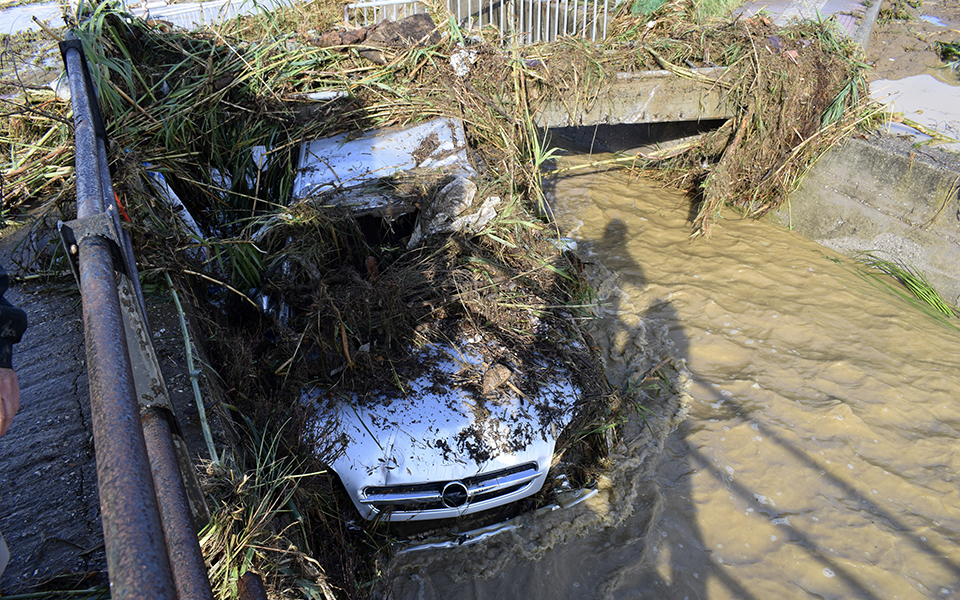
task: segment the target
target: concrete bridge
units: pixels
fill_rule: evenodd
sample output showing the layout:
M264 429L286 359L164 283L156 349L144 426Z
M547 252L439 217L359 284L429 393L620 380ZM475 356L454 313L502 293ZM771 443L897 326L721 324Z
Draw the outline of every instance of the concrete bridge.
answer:
M604 125L693 121L729 118L733 114L721 97L719 86L713 82L722 76L724 68L690 69L686 76L679 76L669 71L652 71L615 74L606 82L595 96L584 101L570 104L562 100L547 101L535 115L536 124L541 128L574 127ZM749 0L736 12L746 18L761 11L779 25L784 25L794 19L818 19L835 18L842 32L866 49L879 9L879 1L868 6L858 0Z
M880 257L902 261L921 272L947 302L960 303L960 275L955 266L960 263L960 211L956 210L960 196L960 160L955 153L918 148L895 136L877 134L865 139L850 139L832 150L817 163L781 210L772 215L795 231L830 248L855 256L862 251L876 251ZM642 123L668 123L730 118L731 111L721 98L719 86L712 82L721 77L724 69L698 69L690 71L691 77L680 77L668 71L619 73L609 78L593 97L583 100L547 100L534 117L540 128L569 128ZM864 5L857 0L756 0L743 5L739 13L747 17L761 10L781 25L794 18L834 18L849 37L866 49L878 14L880 2ZM563 135L588 146L595 140L605 150L628 148L629 144L610 148L611 128L600 134Z
M682 77L665 70L614 74L593 97L545 101L534 115L535 124L541 128L578 127L612 124L626 124L693 121L729 118L733 114L722 98L719 87L715 82L724 72L724 68L703 68L690 70L694 77Z

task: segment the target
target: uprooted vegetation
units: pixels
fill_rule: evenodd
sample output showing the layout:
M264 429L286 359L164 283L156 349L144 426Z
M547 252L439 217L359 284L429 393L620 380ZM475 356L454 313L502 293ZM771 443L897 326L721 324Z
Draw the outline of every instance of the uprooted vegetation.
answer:
M720 128L691 141L650 153L642 153L601 161L597 166L617 165L640 170L690 192L696 207L693 225L695 235L708 235L722 206L732 206L748 217L759 218L782 204L811 164L825 152L854 131L877 125L882 118L879 105L870 105L860 48L840 34L835 23L796 23L780 29L763 17L697 23L686 17L685 6L679 2L666 5L653 21L646 17L620 21L613 38L630 50L603 61L600 50L579 61L575 80L591 82L597 87L611 67L621 70L663 69L701 82L705 89L719 89L732 115ZM706 76L697 68L727 67L720 76ZM566 84L572 78L561 75L558 80ZM584 70L594 76L583 77Z
M734 102L734 116L688 152L673 159L668 169L678 169L680 179L699 181L702 193L694 226L698 234L707 234L721 207L726 204L740 209L747 217L759 217L780 206L795 187L806 170L823 152L860 127L878 120L879 107L865 108L869 94L859 49L850 41L842 39L831 24L800 24L777 30L767 20L739 21L729 33L739 41L741 52L725 74L728 101Z
M463 118L485 178L511 180L516 190L537 190L543 153L527 119L539 102L561 97L571 107L589 105L606 79L616 72L665 69L723 91L735 117L708 138L653 161L679 185L705 192L696 229L705 233L713 210L726 201L756 217L779 204L814 157L876 113L865 112L864 68L855 45L840 37L833 23L805 23L779 29L763 18L700 22L691 19L689 5L674 1L652 18L623 16L615 24L611 37L598 47L573 39L510 50L500 49L503 40L488 29L471 43L473 65L466 77L455 76L450 60L466 33L442 21L436 44L371 51L360 44L318 48L324 37L303 28L325 23L309 19L323 4L315 3L193 35L167 30L163 24L119 26L118 14L102 10L84 24L89 51L102 47L101 71L109 82L101 94L112 118L111 133L126 153L116 158L125 182L148 164L175 177L200 210L217 210L220 220L242 227L241 214L254 218L289 192L292 176L288 169L299 141L342 132L405 124L441 115ZM64 103L34 92L32 101L10 110L3 136L13 148L2 195L5 211L28 202L69 201L73 190L68 167L73 162ZM268 145L272 173L256 174L251 148ZM307 92L333 89L349 91L349 98L320 104L307 98ZM229 197L223 201L212 172L234 174ZM711 80L687 67L729 66L723 76ZM365 57L381 55L380 65Z
M232 22L219 28L189 34L129 18L102 5L78 29L94 70L112 142L110 156L119 200L129 216L146 292L165 296L165 273L195 299L227 400L249 419L254 458L232 470L211 466L210 493L223 518L205 537L222 571L217 587L228 593L237 578L231 556L261 569L277 596L330 593L327 581L351 598L369 593L393 533L383 526L348 527L342 516L348 508L328 474L297 479L293 467L312 472L311 449L299 445L309 415L300 401L305 386L365 391L395 386L425 366L413 364L411 347L457 336L464 327L482 331L511 349L510 364L521 373L527 353L556 354L576 375L586 398L576 422L559 442L571 482L585 484L603 468L607 442L624 410L607 383L582 325L592 299L575 256L560 249L559 234L537 213L542 197L539 168L551 155L530 123L538 102L558 96L587 105L612 73L666 68L686 77L698 77L684 65L729 67L725 76L703 84L723 88L737 116L701 141L647 161L667 180L702 192L696 230L706 233L721 202L756 216L779 204L810 160L855 125L863 90L857 58L826 24L777 29L763 20L695 24L682 3L669 4L652 19L621 16L611 38L598 48L576 40L521 48L508 45L491 29L472 39L446 18L427 42L374 48L357 41L325 47L315 30L329 28L333 19L317 2ZM449 179L434 175L380 182L402 209L399 215L351 214L321 195L288 206L300 142L346 132L412 124L433 117L463 121L480 202L495 195L503 200L494 219L481 227L452 235L433 236L409 251L406 246L416 215ZM5 213L37 205L69 214L74 193L72 137L68 103L33 89L1 125L8 144L2 193ZM62 253L47 240L42 220L17 257L24 272L48 276L64 269ZM198 232L184 226L183 211L164 201L146 172L162 172L198 225ZM346 96L318 102L309 92L346 91ZM451 57L471 62L467 75L456 75ZM513 511L551 501L549 490ZM243 545L230 535L247 520ZM320 454L336 452L334 439ZM256 511L243 512L252 497Z

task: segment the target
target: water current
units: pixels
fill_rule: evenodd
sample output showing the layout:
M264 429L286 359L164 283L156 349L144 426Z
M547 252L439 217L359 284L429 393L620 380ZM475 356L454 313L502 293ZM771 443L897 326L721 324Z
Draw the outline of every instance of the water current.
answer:
M574 508L529 517L513 530L472 546L407 553L396 558L390 573L392 593L405 598L651 598L680 599L859 598L960 598L960 454L960 334L859 275L852 261L770 222L742 220L729 213L708 241L691 241L687 198L621 172L564 177L550 184L558 223L578 244L602 303L595 329L613 380L620 383L670 354L685 363L690 375L687 419L650 418L655 434L621 441L613 470L600 483L601 493Z

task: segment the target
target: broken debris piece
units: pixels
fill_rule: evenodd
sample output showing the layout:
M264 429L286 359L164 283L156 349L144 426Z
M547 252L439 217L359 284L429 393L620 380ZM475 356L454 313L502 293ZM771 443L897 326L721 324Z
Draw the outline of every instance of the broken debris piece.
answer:
M488 394L498 388L510 379L512 372L509 368L501 364L497 363L492 366L484 373L482 385L483 393Z
M454 232L465 233L478 231L490 222L496 214L496 208L501 201L499 197L494 196L487 198L477 211L470 212L477 190L476 185L468 179L458 176L440 190L430 204L423 208L407 246L408 250L414 248L425 238L431 235Z
M485 200L478 211L458 218L451 225L452 230L458 232L477 232L487 225L496 215L496 207L500 205L501 199L497 196L491 196Z
M408 250L416 247L424 237L434 234L452 231L452 224L455 219L471 207L477 191L476 185L471 181L463 177L457 177L441 189L427 206L423 207L408 244Z
M402 129L379 129L368 131L357 137L352 132L301 144L299 165L293 187L293 200L298 201L332 191L356 187L372 180L388 177L417 168L470 176L475 174L467 159L465 134L461 121L440 118Z
M386 21L377 25L367 36L365 40L365 45L386 49L396 49L429 46L439 43L441 36L431 17L425 13L421 13L393 22ZM384 51L377 49L366 49L359 52L362 56L378 64L387 64L388 58Z

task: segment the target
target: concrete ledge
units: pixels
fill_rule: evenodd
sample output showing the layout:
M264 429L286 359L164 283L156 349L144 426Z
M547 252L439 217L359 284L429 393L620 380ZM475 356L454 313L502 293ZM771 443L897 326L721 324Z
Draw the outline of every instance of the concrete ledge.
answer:
M805 177L801 185L775 215L783 224L827 247L849 255L864 251L873 251L883 258L900 260L920 271L945 300L957 304L960 296L960 156L933 149L915 149L907 142L888 135L877 135L867 139L851 139L828 152Z
M616 73L604 82L596 96L581 98L579 93L570 92L569 98L544 102L535 112L534 119L538 128L578 127L608 124L625 124L690 121L729 118L733 113L723 99L719 86L678 76L666 71L647 71L632 73ZM695 69L698 75L711 79L718 79L726 71L721 68Z
M859 21L856 29L852 34L853 40L860 45L863 50L864 54L866 54L879 13L882 2L878 0L875 0L867 7Z

